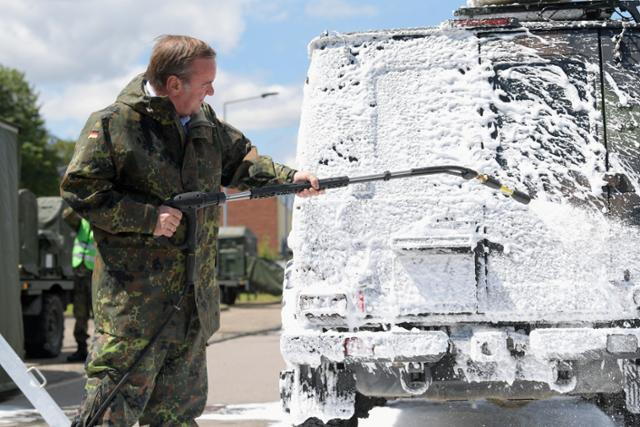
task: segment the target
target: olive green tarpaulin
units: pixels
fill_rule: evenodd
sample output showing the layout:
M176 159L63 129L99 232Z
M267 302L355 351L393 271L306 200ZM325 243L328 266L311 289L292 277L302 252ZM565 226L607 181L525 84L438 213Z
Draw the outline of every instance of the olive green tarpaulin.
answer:
M17 130L0 122L0 333L20 356L23 357L23 330L20 297L20 289L18 268L19 258L18 213L18 184L19 174L18 161ZM5 391L15 387L4 370L0 368L0 391Z
M273 261L256 257L249 257L247 265L247 277L248 275L251 290L257 292L262 292L277 296L281 296L284 277L284 270L280 265Z

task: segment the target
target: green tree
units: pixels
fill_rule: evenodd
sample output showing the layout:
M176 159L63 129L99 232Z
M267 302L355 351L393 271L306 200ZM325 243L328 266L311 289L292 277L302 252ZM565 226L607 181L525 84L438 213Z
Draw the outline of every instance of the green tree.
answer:
M258 251L258 257L270 260L277 260L281 258L277 250L271 248L270 240L269 236L263 236L258 243L257 253Z
M70 161L73 155L75 148L75 140L66 140L58 138L54 138L53 142L51 144L56 153L59 162L58 167L66 168Z
M29 189L39 196L57 195L59 180L57 168L61 162L54 148L49 145L49 136L46 130L44 121L40 114L40 109L38 103L38 95L25 79L24 73L17 70L0 65L0 120L19 128L18 140L20 148L21 166L21 173L20 186Z

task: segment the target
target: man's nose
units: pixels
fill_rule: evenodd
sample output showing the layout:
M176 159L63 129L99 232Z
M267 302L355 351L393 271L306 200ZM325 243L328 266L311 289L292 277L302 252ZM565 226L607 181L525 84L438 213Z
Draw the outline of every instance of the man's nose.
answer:
M214 95L215 89L214 90L213 85L210 85L207 90L207 94L208 96L212 96Z

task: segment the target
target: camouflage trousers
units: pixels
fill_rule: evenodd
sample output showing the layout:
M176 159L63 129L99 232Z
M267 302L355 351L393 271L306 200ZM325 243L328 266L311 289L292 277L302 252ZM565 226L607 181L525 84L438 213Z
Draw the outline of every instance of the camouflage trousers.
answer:
M83 267L74 270L73 308L73 314L75 321L73 334L79 349L86 349L88 337L88 322L91 316L92 309L91 278L92 271Z
M193 294L189 293L182 305L182 310L175 313L173 319L168 325L167 330L149 351L123 385L97 425L112 426L133 426L138 420L140 425L163 426L197 426L194 420L204 411L207 393L206 339L201 332ZM145 346L149 343L149 339L120 337L98 333L91 345L90 354L85 366L87 375L86 397L76 422L80 425L85 425ZM183 339L177 339L181 334Z

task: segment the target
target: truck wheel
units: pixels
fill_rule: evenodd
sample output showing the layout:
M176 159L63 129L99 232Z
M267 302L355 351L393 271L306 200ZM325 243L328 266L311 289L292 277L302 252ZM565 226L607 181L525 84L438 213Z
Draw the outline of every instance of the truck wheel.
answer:
M386 405L387 401L385 398L378 397L374 397L366 396L356 391L355 406L355 417L363 419L369 417L369 413L373 408L378 407L382 407Z
M378 406L385 406L387 400L383 398L365 396L358 392L356 392L355 405L355 414L349 419L335 419L331 420L327 423L324 423L320 420L316 418L311 418L305 421L300 427L358 427L358 418L368 418L370 410Z
M237 291L236 287L232 287L226 286L222 288L222 302L225 304L230 305L234 305L236 301L237 295Z
M25 322L25 336L26 340L25 345L27 353L29 357L55 357L59 355L61 350L64 333L64 307L60 295L53 293L43 294L42 309L40 314L29 321Z
M624 422L625 427L636 427L640 425L640 415L636 414L628 413L627 411L624 416Z
M354 416L349 419L333 419L325 423L320 420L316 418L311 418L307 420L302 424L297 427L358 427L358 418Z
M626 407L625 402L625 396L623 392L619 393L611 394L599 394L589 400L597 406L614 421L618 422L622 421L622 425L625 427L635 427L640 426L640 414L631 413Z

